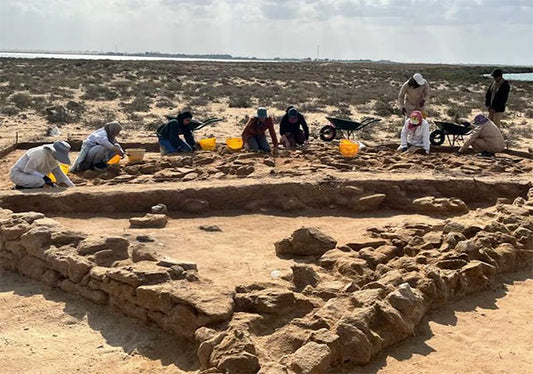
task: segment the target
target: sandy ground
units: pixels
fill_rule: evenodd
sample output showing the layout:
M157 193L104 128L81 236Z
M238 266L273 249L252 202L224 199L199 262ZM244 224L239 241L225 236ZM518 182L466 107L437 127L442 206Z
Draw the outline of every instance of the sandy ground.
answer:
M128 218L104 218L85 215L74 217L53 217L67 227L97 235L118 235L133 239L138 235L150 235L156 242L158 251L176 259L196 262L201 275L214 281L219 285L231 289L248 281L269 281L273 270L289 271L293 261L279 258L275 254L274 243L302 226L315 227L335 238L341 244L360 239L368 226L422 222L432 223L440 220L420 215L394 215L390 213L384 213L380 216L359 216L349 217L324 215L295 217L252 214L246 215L177 219L171 219L166 228L160 230L146 229L129 229ZM199 229L200 225L217 225L224 231L220 232L206 232Z
M66 374L79 372L94 373L173 373L194 372L196 368L190 349L184 342L155 328L142 325L108 308L103 308L57 290L48 290L39 283L12 273L2 272L0 286L0 366L4 374L27 373L49 373ZM533 372L533 269L504 278L504 283L490 290L447 305L429 314L418 327L416 336L380 353L370 366L344 371L351 374L374 373L529 373Z

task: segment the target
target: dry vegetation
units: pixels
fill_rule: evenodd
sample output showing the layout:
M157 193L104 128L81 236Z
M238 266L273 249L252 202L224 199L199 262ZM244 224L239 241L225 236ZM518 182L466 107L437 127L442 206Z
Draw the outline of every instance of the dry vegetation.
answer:
M468 120L474 111L483 110L484 92L490 80L481 75L491 72L491 67L432 65L317 63L226 63L161 61L155 62L123 61L91 61L4 59L0 61L0 121L10 123L15 119L32 121L34 125L49 122L71 123L78 129L94 129L113 117L121 120L131 129L151 131L164 120L163 114L191 108L202 116L214 115L229 117L227 111L242 116L250 113L250 108L260 105L274 109L274 114L280 115L289 104L296 105L314 120L310 123L318 125L325 115L359 118L364 115L373 115L385 118L380 129L386 133L396 133L401 122L396 101L400 85L415 71L421 71L431 83L432 95L429 113L431 119L452 120ZM508 139L514 142L520 137L530 137L533 113L531 102L533 98L533 82L514 82L505 124L517 131L507 132ZM49 118L45 108L54 105L64 105L69 112L59 122ZM376 139L375 131L367 131L361 138L369 140ZM531 71L526 68L510 68L506 71Z

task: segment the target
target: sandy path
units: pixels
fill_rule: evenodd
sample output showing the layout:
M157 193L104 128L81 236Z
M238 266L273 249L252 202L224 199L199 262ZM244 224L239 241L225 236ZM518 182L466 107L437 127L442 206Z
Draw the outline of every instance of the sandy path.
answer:
M103 308L57 290L47 290L39 283L11 273L2 272L0 278L0 366L4 374L27 373L47 373L68 374L77 372L96 373L177 373L190 372L196 369L190 354L180 341L156 328L144 326L107 308ZM451 304L429 314L418 327L418 336L409 339L381 353L371 365L346 372L351 374L370 373L533 373L533 271L529 270L505 278L505 283L490 290Z

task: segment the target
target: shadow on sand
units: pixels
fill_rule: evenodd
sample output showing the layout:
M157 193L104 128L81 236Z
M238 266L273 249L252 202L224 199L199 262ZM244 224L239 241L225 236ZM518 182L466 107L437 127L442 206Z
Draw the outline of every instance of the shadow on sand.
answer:
M426 356L436 351L426 342L435 335L431 329L430 322L451 326L456 326L458 321L457 312L471 312L477 309L498 309L497 303L498 299L505 297L508 292L508 286L512 285L516 282L521 282L533 278L533 271L530 269L515 273L501 275L500 281L496 283L491 289L479 293L468 295L461 299L449 303L437 309L430 311L422 320L415 330L416 335L383 350L375 357L371 363L365 366L347 368L341 372L345 374L374 374L387 367L387 357L392 357L399 361L403 361L411 359L414 355L421 355Z
M38 282L12 272L1 270L0 275L0 292L12 292L17 295L25 297L36 295L41 295L47 300L56 302L59 308L62 304L65 313L79 321L86 319L91 329L98 331L110 346L122 348L124 352L130 355L139 354L151 360L159 360L163 366L173 365L182 371L193 371L198 370L198 364L193 343L165 332L158 327L149 325L126 316L108 306L99 306L74 295L68 294L59 289L51 289Z

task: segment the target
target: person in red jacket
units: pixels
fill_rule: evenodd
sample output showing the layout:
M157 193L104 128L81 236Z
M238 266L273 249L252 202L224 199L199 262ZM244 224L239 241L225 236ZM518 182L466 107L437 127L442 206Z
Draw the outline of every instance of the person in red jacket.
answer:
M261 106L257 111L257 116L253 117L249 120L242 133L243 142L251 151L270 152L270 147L265 135L265 133L268 129L275 149L278 149L278 140L275 132L272 118L268 117L267 110Z

